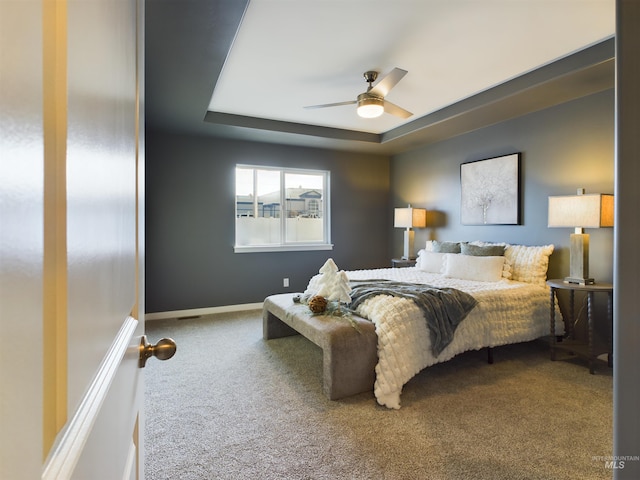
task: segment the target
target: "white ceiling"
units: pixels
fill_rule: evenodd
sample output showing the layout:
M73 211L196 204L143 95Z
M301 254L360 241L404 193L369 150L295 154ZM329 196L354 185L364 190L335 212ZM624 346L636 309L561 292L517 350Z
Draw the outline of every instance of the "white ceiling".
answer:
M380 134L410 122L613 36L615 31L615 0L251 0L216 83L208 110L213 112ZM387 114L375 119L362 119L357 116L355 105L309 110L303 106L353 100L367 88L362 74L368 70L380 71L380 78L396 66L409 72L387 96L388 100L414 113L409 119L404 120Z

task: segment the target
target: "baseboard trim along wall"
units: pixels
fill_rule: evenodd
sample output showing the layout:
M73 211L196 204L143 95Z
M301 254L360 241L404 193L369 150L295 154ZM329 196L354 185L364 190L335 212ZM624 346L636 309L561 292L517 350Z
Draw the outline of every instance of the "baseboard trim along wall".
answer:
M172 318L194 317L211 314L262 309L264 303L258 303L242 304L225 306L183 310L149 313L145 314L145 320L148 321Z

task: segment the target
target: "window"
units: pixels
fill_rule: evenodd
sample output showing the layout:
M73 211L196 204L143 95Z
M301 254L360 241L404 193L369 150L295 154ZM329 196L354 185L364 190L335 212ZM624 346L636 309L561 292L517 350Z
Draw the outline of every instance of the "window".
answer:
M289 169L244 165L236 165L235 238L235 253L298 250L331 250L329 220L329 185L330 173L326 171L299 169Z

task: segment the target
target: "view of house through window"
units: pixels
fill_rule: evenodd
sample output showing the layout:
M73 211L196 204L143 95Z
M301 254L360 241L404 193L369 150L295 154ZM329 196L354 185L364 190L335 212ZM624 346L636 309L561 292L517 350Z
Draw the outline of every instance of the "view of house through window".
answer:
M236 170L236 211L235 248L237 252L300 249L330 249L328 207L329 171L290 169L237 165Z

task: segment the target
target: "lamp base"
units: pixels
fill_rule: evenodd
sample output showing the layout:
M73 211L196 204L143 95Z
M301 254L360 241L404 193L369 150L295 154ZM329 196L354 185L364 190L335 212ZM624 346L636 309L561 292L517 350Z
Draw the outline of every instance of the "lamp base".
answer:
M582 233L575 233L570 235L570 269L569 276L564 279L564 283L584 285L590 285L595 283L594 279L589 277L589 235Z
M415 256L411 256L413 252L414 248L414 231L409 228L404 232L404 238L403 247L404 253L402 257L401 256L402 260L412 260L416 258Z

